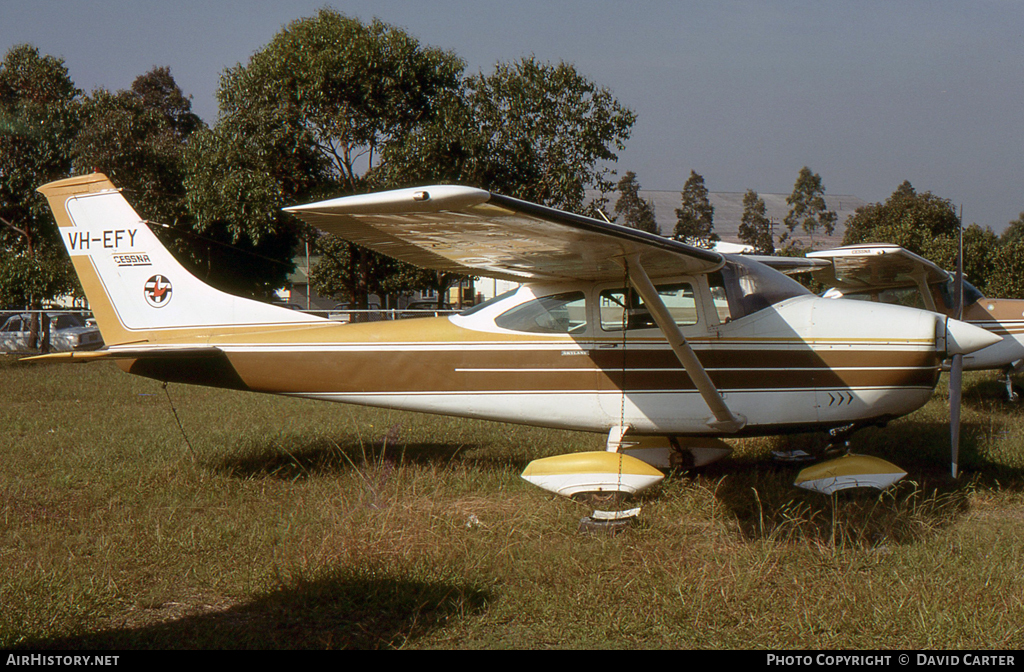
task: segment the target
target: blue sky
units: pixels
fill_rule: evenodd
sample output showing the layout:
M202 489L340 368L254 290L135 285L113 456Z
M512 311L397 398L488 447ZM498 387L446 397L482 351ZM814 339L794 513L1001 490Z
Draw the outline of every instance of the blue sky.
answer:
M250 58L285 24L327 6L365 20L375 17L402 27L426 44L452 50L466 61L468 72L489 71L495 63L532 54L543 60L570 62L639 115L617 169L633 170L645 189L680 190L691 170L701 173L710 190L789 193L802 165L820 173L829 194L853 194L869 201L883 201L904 179L962 206L965 220L1001 230L1024 209L1024 3L1009 0L945 1L613 2L609 0L498 3L487 0L403 1L133 0L0 0L0 49L26 42L64 59L78 87L121 89L153 66L167 66L207 123L216 122L215 93L222 70Z

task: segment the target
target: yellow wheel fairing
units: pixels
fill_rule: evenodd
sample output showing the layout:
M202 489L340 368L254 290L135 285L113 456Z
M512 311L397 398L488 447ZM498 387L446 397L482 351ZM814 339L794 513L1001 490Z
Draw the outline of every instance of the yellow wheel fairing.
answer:
M808 467L799 473L794 483L798 487L827 494L848 488L868 487L881 490L893 485L905 476L906 472L894 465L877 457L851 454Z
M522 474L522 478L535 485L551 492L568 497L585 492L615 492L635 494L660 482L664 476L660 471L640 460L624 454L604 451L596 451L555 456L531 461Z

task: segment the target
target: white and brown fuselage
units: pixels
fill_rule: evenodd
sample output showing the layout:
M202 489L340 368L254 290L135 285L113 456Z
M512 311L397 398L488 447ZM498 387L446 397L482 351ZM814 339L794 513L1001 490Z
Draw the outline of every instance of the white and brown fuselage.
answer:
M417 411L601 432L626 424L637 434L712 434L706 422L711 412L662 336L656 333L615 338L603 335L544 336L504 332L485 314L352 324L318 323L252 329L243 334L209 334L201 340L212 350L191 355L121 361L124 370L158 379ZM801 297L756 315L747 324L723 325L713 333L688 339L730 408L747 419L744 434L839 426L864 420L899 416L917 409L930 397L940 371L941 357L936 351L935 322L918 311ZM844 337L844 322L852 316L844 308L857 312L874 307L871 319L891 324L884 339ZM195 337L176 338L164 332L161 343L195 344ZM795 320L802 322L802 336L793 332ZM495 313L510 307L499 303L490 309Z
M69 178L43 187L108 347L104 350L63 356L75 360L114 359L127 371L157 379L467 417L600 432L623 426L640 435L764 434L829 428L896 417L917 409L928 400L940 373L941 363L954 346L968 352L996 341L994 336L932 312L869 302L822 299L801 289L731 315L708 277L731 263L739 273L746 262L616 227L469 189L437 187L428 192L369 195L351 211L383 210L379 219L355 222L353 238L388 251L422 250L416 259L445 268L449 258L487 270L499 262L507 272L518 272L535 262L539 274L570 269L579 279L525 283L517 292L486 304L470 314L425 319L342 324L219 292L201 282L179 265L104 175ZM689 314L680 327L615 328L602 314L601 293L621 288L632 262L637 273L649 269L659 287L686 286ZM527 303L566 293L576 296L572 328L561 334L514 329L501 319ZM759 264L749 282L792 282ZM464 256L450 239L463 233L481 242ZM654 313L657 293L633 281ZM334 204L309 216L323 219ZM693 348L694 362L680 348Z
M1024 360L1024 300L1000 298L983 298L966 307L961 320L987 330L1002 338L1000 342L964 356L964 369L971 370L1006 369L1021 365Z
M965 305L962 314L958 316L954 274L943 269L933 262L897 245L882 243L867 243L808 253L808 258L829 263L791 271L812 271L820 281L835 288L842 296L855 299L897 303L914 306L941 313L989 331L1003 340L992 345L965 355L962 362L964 370L1012 370L1024 365L1024 299L987 298L965 281L964 295Z

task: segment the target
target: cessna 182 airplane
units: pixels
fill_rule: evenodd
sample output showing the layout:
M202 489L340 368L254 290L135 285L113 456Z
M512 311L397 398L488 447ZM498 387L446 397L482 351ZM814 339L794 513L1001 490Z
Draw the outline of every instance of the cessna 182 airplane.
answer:
M831 430L838 439L859 428L910 413L929 400L946 357L974 352L1000 340L991 332L932 312L871 302L829 300L815 296L789 277L752 260L688 246L673 240L468 187L433 186L346 197L285 209L308 223L360 245L427 268L518 281L521 287L454 316L412 320L343 324L224 293L201 282L178 263L108 179L99 173L52 182L38 189L47 198L107 346L103 350L43 356L68 361L114 360L126 372L163 380L607 434L606 450L547 458L530 463L522 477L558 494L637 492L663 478L656 466L701 464L729 452L725 437ZM824 491L853 486L884 487L905 474L881 459L847 455L799 476L798 484Z
M1024 370L1024 300L987 298L970 283L964 280L962 307L958 316L954 289L955 275L926 259L897 245L876 243L847 246L810 253L806 257L829 262L824 266L813 267L811 271L818 280L831 287L825 297L880 301L912 306L945 314L986 329L1001 337L1000 342L963 357L963 370L998 370L1002 372L1008 401L1019 401L1020 391L1013 384L1011 374Z

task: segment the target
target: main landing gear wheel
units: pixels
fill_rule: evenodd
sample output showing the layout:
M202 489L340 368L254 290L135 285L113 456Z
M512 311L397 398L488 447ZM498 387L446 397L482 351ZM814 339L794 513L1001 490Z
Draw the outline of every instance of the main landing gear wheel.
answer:
M866 488L881 490L891 486L906 476L906 472L895 465L876 457L850 453L850 436L866 425L859 422L829 430L828 446L814 454L801 450L777 451L772 454L776 460L792 462L816 460L816 463L801 469L793 483L796 487L829 495L842 490ZM831 458L823 461L817 461L824 457Z
M626 498L626 494L622 492L610 491L604 491L600 492L581 492L573 495L572 499L597 509L610 510L617 510L621 508Z
M850 451L850 436L863 426L856 423L829 430L829 437L827 446L820 451L810 452L800 449L772 451L771 455L773 460L783 463L799 463L815 461L825 457L835 457L847 455Z
M627 493L612 491L593 491L576 493L571 499L594 508L593 513L580 519L578 533L599 533L615 535L630 527L641 511L640 507L632 508L626 508L626 502L631 497Z
M629 528L637 518L640 508L632 510L612 513L608 512L596 511L591 515L580 519L578 533L585 534L597 533L602 534L616 535Z

